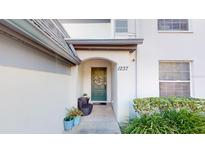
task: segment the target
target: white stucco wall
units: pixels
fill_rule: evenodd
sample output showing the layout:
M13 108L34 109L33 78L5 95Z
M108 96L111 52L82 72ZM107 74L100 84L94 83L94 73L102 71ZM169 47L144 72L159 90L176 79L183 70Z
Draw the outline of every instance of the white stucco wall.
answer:
M112 68L111 75L114 75L110 78L113 80L116 79L115 83L113 84L118 85L114 87L114 89L111 88L111 92L113 97L114 97L113 101L118 101L113 103L115 109L117 120L120 122L127 120L129 118L130 108L130 101L132 100L131 96L136 97L132 95L137 93L136 92L131 90L136 89L134 88L132 83L135 83L135 78L130 76L135 74L135 69L132 68L135 66L135 62L132 61L133 55L127 51L99 51L95 50L87 51L83 50L85 51L78 51L78 56L79 56L81 60L96 59L103 59L107 60L112 61L115 65L110 68ZM128 70L126 71L119 71L118 68L120 66L128 66ZM84 73L83 77L84 76L89 78L89 74L86 76ZM98 64L96 63L92 63L96 66ZM83 86L89 87L90 83L89 85L85 85ZM115 70L112 69L116 68L115 69Z
M117 113L118 119L123 119L123 116L127 116L127 106L121 102L126 102L124 98L129 101L129 105L130 114L133 115L132 104L132 99L136 97L142 97L159 96L159 60L179 60L191 61L191 97L200 97L205 98L205 93L204 89L205 85L205 71L203 68L205 64L204 58L205 56L204 52L205 46L204 42L205 38L205 33L204 28L205 24L205 20L191 20L190 25L190 32L158 32L157 27L157 19L149 20L140 19L135 22L132 19L132 26L135 25L135 28L131 27L137 38L143 38L144 40L143 45L138 45L136 54L132 54L112 51L87 51L79 52L80 59L97 58L104 58L116 62L116 69L120 66L129 65L129 70L127 73L118 71L115 73L113 70L114 66L111 67L111 74L116 75L117 80L116 83L117 87L116 98L120 98L117 105L113 104L114 110L117 109ZM106 27L104 23L87 24L72 24L71 29L67 24L67 29L74 38L129 38L126 36L114 35L114 20L111 20L111 26ZM111 94L114 91L111 86ZM124 93L125 89L127 90L128 94ZM131 25L131 21L129 25ZM112 80L114 80L111 76ZM119 97L123 96L123 98Z
M157 20L138 20L139 24L139 37L144 38L143 45L138 46L137 53L137 96L140 97L155 96L159 96L159 73L158 66L159 60L192 60L191 76L192 80L191 81L192 85L191 90L191 95L194 97L201 97L205 98L205 89L204 91L205 83L205 68L204 70L205 63L205 51L204 53L205 47L205 42L204 44L205 36L205 32L204 28L205 24L205 20L191 20L191 28L192 26L191 32L179 33L159 33L157 30Z
M113 110L117 116L118 110L117 111L118 107L118 105L117 101L118 103L117 90L118 88L116 87L118 86L117 83L117 64L112 62L111 67L111 95Z
M84 82L83 77L84 79L83 72L83 65L79 65L77 66L76 67L76 71L78 72L77 77L77 98L81 97L84 93L83 88L83 80Z
M137 63L137 74L136 78L137 82L136 84L137 88L137 96L140 97L155 96L159 96L158 70L158 66L159 60L192 60L192 86L191 93L193 97L205 97L205 93L203 88L205 85L205 73L202 69L205 64L203 59L204 57L204 51L205 47L204 43L205 33L204 28L205 24L205 20L191 20L190 25L190 31L181 33L179 32L163 33L158 32L157 27L157 19L150 20L150 19L140 19L135 21L130 19L128 25L131 30L128 34L114 34L114 20L111 20L111 23L90 23L78 24L80 23L64 24L64 25L73 38L128 38L129 33L134 35L132 37L136 36L138 38L144 38L144 43L138 46L136 59ZM134 29L133 24L135 27Z
M50 57L37 50L27 46L17 41L0 34L0 123L0 133L60 133L64 130L62 120L65 113L65 107L77 106L77 98L84 93L91 94L90 71L90 67L108 67L108 80L110 87L108 85L108 100L112 102L115 113L119 122L127 120L131 112L132 100L136 97L142 97L159 96L159 60L185 60L192 61L191 68L191 95L194 97L201 97L205 98L205 68L205 56L204 52L205 48L205 33L204 29L205 25L205 20L192 20L191 25L191 32L185 33L159 33L157 30L157 20L137 20L136 25L136 33L138 38L144 38L143 44L138 46L136 54L125 51L78 51L79 58L85 62L78 66L71 67L61 63L59 60ZM64 24L64 26L73 38L109 38L113 37L113 33L112 24L108 23L91 23L81 24ZM128 71L118 71L119 66L128 66Z
M94 39L98 38L110 38L112 37L112 33L111 24L109 23L63 23L64 28L66 29L69 34L71 38L83 38L87 39L90 38Z
M46 55L37 50L27 46L15 40L2 35L0 35L0 124L0 133L63 133L63 120L65 113L65 107L76 106L75 89L72 87L76 84L72 82L76 77L72 75L75 69L72 67L62 64L57 60Z
M116 33L115 30L115 20L117 19L111 19L110 22L105 23L103 22L95 22L96 23L90 22L85 23L79 22L70 22L69 24L69 20L66 24L65 22L62 23L64 27L72 38L83 38L87 39L92 38L92 39L109 38L124 39L131 38L135 38L136 36L136 20L132 19L128 19L128 32L124 33Z

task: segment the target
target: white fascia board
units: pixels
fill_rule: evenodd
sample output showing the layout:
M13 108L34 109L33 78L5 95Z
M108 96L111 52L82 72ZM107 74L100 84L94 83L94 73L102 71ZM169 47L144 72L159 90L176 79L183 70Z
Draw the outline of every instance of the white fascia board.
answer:
M68 38L64 39L66 40L68 44L72 44L77 45L77 44L88 45L92 44L93 45L97 44L100 45L134 45L141 44L143 43L143 39L139 38L140 39L75 39Z

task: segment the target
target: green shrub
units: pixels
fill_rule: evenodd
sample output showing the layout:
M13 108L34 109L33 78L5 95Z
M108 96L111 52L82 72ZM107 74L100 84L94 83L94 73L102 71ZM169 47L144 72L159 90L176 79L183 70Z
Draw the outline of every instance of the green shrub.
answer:
M163 111L159 113L154 113L151 115L147 115L145 114L139 117L137 117L129 121L130 122L121 127L122 133L129 134L204 134L205 132L205 116L201 114L187 111L183 109L179 111L173 110L171 110Z
M192 98L184 97L151 97L147 98L138 98L134 100L134 108L140 115L147 114L152 114L158 112L169 110L176 110L178 111L182 109L185 109L191 112L205 112L205 99Z

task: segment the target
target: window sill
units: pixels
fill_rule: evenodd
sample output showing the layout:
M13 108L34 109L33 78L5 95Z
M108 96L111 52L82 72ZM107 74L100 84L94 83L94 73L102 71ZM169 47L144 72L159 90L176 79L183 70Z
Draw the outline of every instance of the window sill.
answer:
M115 32L115 35L128 35L128 32Z
M193 33L193 31L159 31L158 29L158 33Z
M136 33L116 33L113 35L120 36L136 36Z

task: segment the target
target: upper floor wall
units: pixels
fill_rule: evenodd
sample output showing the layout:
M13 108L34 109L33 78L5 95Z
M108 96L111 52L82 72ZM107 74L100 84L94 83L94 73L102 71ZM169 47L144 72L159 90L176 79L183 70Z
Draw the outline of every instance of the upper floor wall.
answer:
M122 39L129 38L136 38L136 20L132 19L126 20L128 19L62 19L64 20L60 20L66 30L68 31L71 38L79 38L84 39L82 38L91 39L99 39L124 38Z
M60 20L61 24L62 23L64 28L66 29L69 34L71 38L86 39L91 38L89 39L106 38L111 38L112 33L111 32L111 20L109 19L63 19L65 20Z
M158 30L158 23L156 19L144 19L142 20L138 20L139 24L138 27L139 31L138 35L139 37L144 39L142 47L144 52L146 47L147 51L149 47L149 54L150 54L155 50L159 52L159 51L168 55L169 52L173 55L180 57L180 54L184 55L184 51L186 54L190 53L191 55L197 52L201 51L201 54L205 47L204 45L205 35L205 29L204 31L205 24L205 20L197 19L189 20L189 29L186 31L182 31L178 30L168 31L169 30L164 31Z
M64 27L68 32L71 38L99 39L114 38L118 39L123 38L123 39L128 38L143 38L145 42L147 40L151 40L156 41L156 40L168 42L170 43L170 41L175 42L181 41L183 37L183 41L196 41L192 39L200 39L205 37L205 33L204 28L205 24L205 20L195 20L197 19L191 20L185 19L181 20L173 19L168 20L162 19L156 20L158 19L99 19L77 19L75 20L61 20Z

